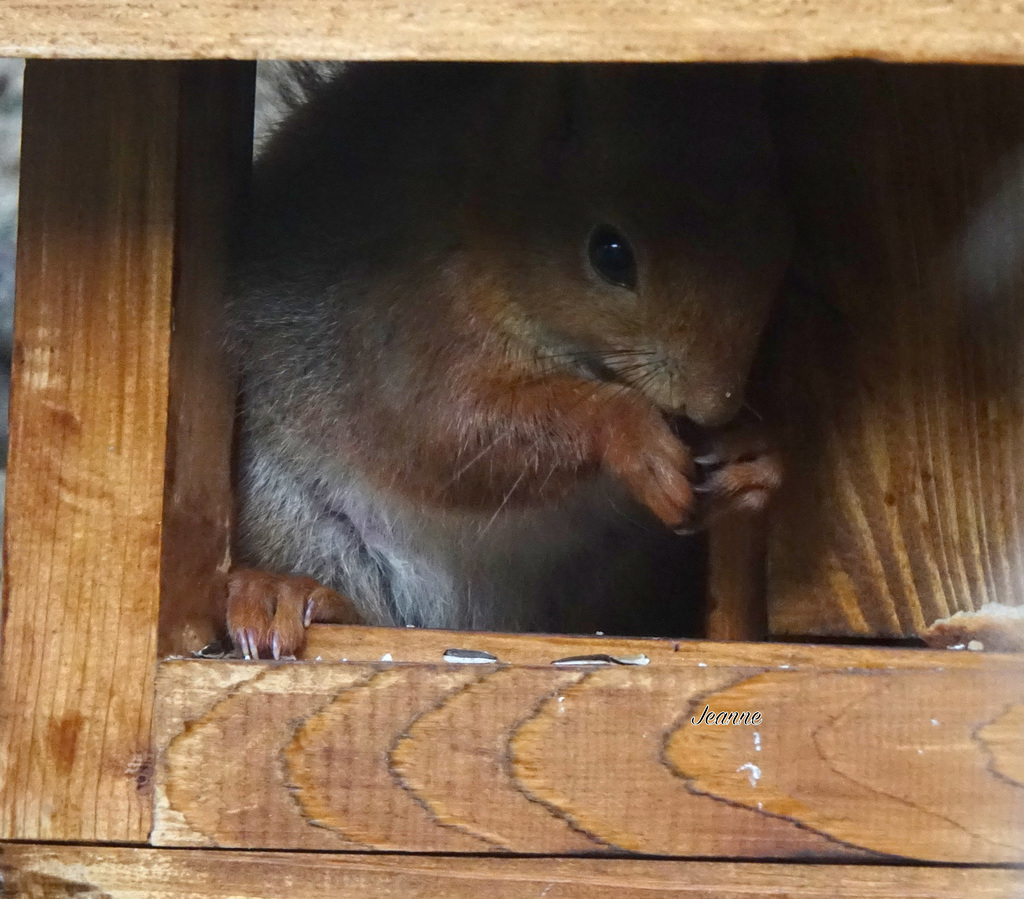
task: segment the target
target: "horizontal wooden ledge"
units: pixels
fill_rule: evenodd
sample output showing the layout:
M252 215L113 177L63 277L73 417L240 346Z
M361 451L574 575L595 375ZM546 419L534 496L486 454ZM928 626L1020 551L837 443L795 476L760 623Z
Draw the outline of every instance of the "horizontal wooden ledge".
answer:
M479 899L483 892L493 899L654 899L658 897L714 897L752 899L783 895L795 899L916 899L1011 899L1019 896L1024 874L1021 870L691 862L618 860L512 859L232 852L205 850L188 851L11 845L0 847L0 870L4 878L4 897L94 895L118 899L180 899L226 897L237 899L322 899L326 896L357 896L361 899Z
M384 659L398 663L439 664L449 649L489 652L501 663L519 666L548 666L557 660L587 655L607 655L617 658L646 657L651 664L692 666L707 663L785 668L807 666L814 668L927 668L990 669L1007 665L1014 671L1024 664L1024 656L915 648L875 647L776 642L772 643L717 642L708 640L565 635L468 632L407 628L403 629L329 625L312 625L301 659L328 662L377 662Z
M898 4L874 0L652 0L626 4L613 0L479 0L473 3L435 0L188 0L7 0L0 7L0 54L41 57L162 58L444 59L549 61L616 60L652 61L813 59L860 57L905 61L1024 62L1024 9L1001 0L904 0Z
M503 852L556 855L629 852L677 858L888 860L1000 864L1024 862L1024 658L947 652L694 643L648 647L649 665L558 668L537 660L599 640L337 629L331 639L348 636L350 662L274 663L169 660L158 667L155 736L157 753L154 844L262 849L377 850L460 853ZM436 663L440 646L470 642L501 657L519 651L528 664L472 665ZM727 725L704 710L746 722ZM384 646L394 661L380 661Z

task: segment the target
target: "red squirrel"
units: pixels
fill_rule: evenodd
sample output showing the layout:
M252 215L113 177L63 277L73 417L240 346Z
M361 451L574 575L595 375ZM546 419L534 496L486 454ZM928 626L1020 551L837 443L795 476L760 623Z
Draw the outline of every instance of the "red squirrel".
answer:
M763 445L726 429L698 453L679 434L727 425L742 407L745 381L788 261L791 238L756 68L738 66L538 65L369 63L301 74L305 94L263 145L255 165L245 250L230 306L230 346L242 371L238 551L245 565L229 579L229 632L247 657L290 654L300 647L309 621L524 630L643 629L620 622L645 604L679 602L679 587L655 587L652 570L680 548L675 531L697 527L710 510L762 507L779 480L779 464Z

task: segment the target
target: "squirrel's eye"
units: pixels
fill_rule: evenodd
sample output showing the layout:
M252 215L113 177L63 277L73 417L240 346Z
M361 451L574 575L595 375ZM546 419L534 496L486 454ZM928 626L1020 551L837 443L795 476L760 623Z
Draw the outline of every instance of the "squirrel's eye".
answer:
M623 235L610 226L603 225L596 228L590 238L588 248L589 260L596 273L604 280L611 284L632 290L636 288L637 278L636 262L631 247Z

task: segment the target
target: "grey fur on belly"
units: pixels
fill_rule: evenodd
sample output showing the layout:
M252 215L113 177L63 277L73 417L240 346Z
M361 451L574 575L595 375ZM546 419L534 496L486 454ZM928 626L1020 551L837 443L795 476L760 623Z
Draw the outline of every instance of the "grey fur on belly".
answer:
M558 507L507 512L498 519L449 511L435 514L401 505L353 478L341 478L311 465L287 467L275 453L257 451L241 459L241 496L238 545L243 557L273 570L304 572L353 599L370 624L478 630L604 632L625 634L690 633L699 612L700 596L691 588L702 554L697 540L671 537L613 481L600 476ZM678 607L665 609L663 582L678 582ZM457 583L450 572L462 575Z
M297 471L288 467L272 454L258 451L243 460L240 487L246 501L241 504L239 520L239 546L243 555L259 561L259 565L284 572L298 571L309 575L356 600L368 623L380 625L458 626L459 621L450 608L454 586L424 560L415 558L397 522L388 519L369 493L354 482L332 486L314 472Z

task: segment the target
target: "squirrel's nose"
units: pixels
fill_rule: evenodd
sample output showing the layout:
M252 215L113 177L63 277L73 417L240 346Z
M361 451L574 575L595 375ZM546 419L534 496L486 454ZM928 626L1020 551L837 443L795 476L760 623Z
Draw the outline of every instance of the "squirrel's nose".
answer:
M739 412L743 404L743 395L741 390L736 388L710 389L690 398L680 412L697 425L706 428L719 427L731 421Z

